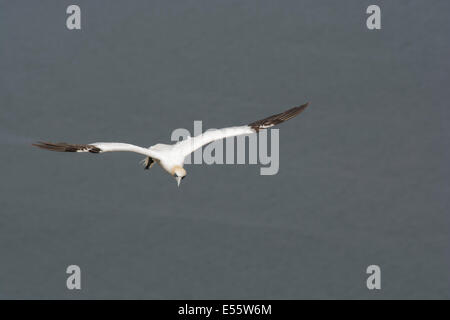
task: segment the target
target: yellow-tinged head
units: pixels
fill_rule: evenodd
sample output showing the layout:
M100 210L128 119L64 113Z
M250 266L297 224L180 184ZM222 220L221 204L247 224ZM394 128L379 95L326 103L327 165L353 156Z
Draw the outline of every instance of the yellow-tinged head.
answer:
M187 174L185 169L180 166L174 166L174 167L171 171L172 174L175 179L176 179L178 187L180 185L181 181L186 175Z

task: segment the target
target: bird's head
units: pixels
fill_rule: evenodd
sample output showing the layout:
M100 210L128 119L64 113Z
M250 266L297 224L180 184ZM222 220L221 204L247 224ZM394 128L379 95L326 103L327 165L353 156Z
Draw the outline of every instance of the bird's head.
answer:
M178 187L180 185L181 181L186 175L187 174L185 169L179 166L175 166L173 170L173 177L176 179Z

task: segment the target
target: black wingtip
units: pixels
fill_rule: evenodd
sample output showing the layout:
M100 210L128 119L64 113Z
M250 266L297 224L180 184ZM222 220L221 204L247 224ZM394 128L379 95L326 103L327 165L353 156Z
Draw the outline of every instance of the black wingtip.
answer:
M287 111L288 112L292 110L295 110L295 115L297 115L304 111L308 106L309 106L310 102L307 102L299 106Z
M56 143L46 142L39 142L31 145L44 149L52 151L63 152L80 152L78 151L84 152L99 153L103 150L93 145L83 144L70 144L63 142Z
M36 147L43 148L45 146L45 142L39 141L36 142L31 144L31 145Z
M276 114L266 118L254 122L249 124L249 125L254 131L259 132L260 129L263 129L275 126L292 118L295 117L303 111L309 104L309 102L299 106L296 106L292 108L281 113Z
M37 142L31 145L42 149L53 151L65 151L61 149L59 145L61 143L55 143L39 141Z

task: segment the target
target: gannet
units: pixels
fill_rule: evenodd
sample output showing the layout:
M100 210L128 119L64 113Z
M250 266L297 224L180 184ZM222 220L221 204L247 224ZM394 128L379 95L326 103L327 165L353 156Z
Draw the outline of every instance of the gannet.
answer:
M87 152L97 154L101 153L121 151L138 153L147 156L142 162L145 169L151 168L156 161L162 168L175 178L178 186L186 176L186 170L183 168L185 157L196 150L214 141L229 137L256 133L260 130L272 127L290 119L298 115L310 104L306 103L302 105L294 107L286 111L251 123L247 125L230 127L218 129L209 130L197 136L188 138L171 145L159 143L146 148L127 143L109 142L98 142L87 144L71 144L63 142L56 143L46 142L38 142L31 145L48 150L62 152Z

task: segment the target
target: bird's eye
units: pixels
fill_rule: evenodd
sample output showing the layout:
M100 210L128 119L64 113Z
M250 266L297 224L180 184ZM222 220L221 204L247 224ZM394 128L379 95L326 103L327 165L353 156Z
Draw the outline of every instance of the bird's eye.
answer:
M176 174L173 175L175 176L173 177L178 178L178 175Z
M185 177L184 175L181 179L183 180Z

